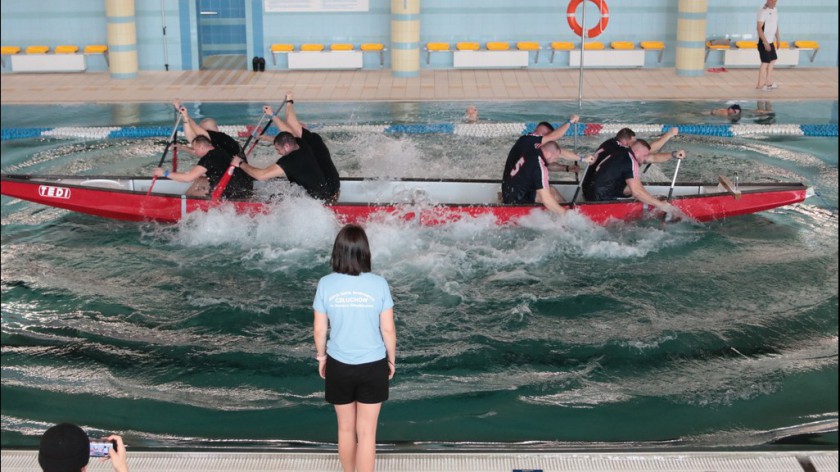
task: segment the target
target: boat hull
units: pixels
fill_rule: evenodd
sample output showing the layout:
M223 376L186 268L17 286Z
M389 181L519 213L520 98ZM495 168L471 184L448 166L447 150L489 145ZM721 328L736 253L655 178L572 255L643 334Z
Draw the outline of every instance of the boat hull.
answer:
M272 206L266 202L252 201L233 201L217 202L204 198L185 196L187 185L163 179L158 180L152 193L146 195L152 179L125 177L99 177L2 175L2 194L7 196L67 210L112 219L131 221L177 222L192 212L205 212L220 205L232 205L239 214L257 214L271 212ZM340 202L328 206L343 223L362 222L381 215L395 215L427 225L441 224L468 218L492 217L498 224L510 224L534 212L547 211L540 205L508 205L496 203L500 184L492 181L411 179L388 181L368 181L360 179L342 180L342 196ZM803 201L808 196L807 187L798 183L741 184L737 196L713 184L685 184L676 186L672 203L692 219L702 222L760 212ZM614 220L636 220L652 216L651 208L634 200L607 202L580 202L574 208L593 221L602 224ZM569 200L577 186L572 182L553 182L554 186ZM668 184L648 184L653 194L667 194Z

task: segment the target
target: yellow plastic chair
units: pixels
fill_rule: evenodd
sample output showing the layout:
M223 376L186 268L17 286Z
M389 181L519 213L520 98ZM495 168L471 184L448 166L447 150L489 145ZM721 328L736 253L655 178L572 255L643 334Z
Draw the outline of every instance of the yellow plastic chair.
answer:
M819 43L816 41L810 41L800 40L793 43L798 49L803 50L811 50L810 58L810 62L813 62L816 55L820 47Z
M755 41L744 40L740 41L736 41L735 45L739 49L757 49L758 45L759 44Z
M427 64L431 63L430 62L430 54L433 52L450 52L450 44L445 42L430 42L426 44L427 60Z
M108 50L107 45L87 45L84 49L84 54L105 54Z
M109 66L108 46L100 44L94 44L92 45L88 45L84 47L83 52L86 55L102 55L104 59L107 66Z
M661 41L641 41L640 46L646 51L650 50L654 51L658 51L658 61L656 61L661 63L663 58L665 47L665 43Z
M25 49L26 54L44 54L48 53L50 48L47 46L43 46L39 45L37 46L30 46Z
M594 42L586 42L583 49L586 50L603 50L606 48L605 47L604 43L596 41L592 41Z
M535 63L538 63L539 55L541 48L540 43L535 41L521 41L516 43L517 50L532 51L536 51L535 56Z
M354 50L354 48L353 44L345 43L335 43L330 45L330 50L333 51L350 51Z
M276 58L278 54L286 54L294 51L294 45L286 43L275 43L270 46L270 50L272 54L273 65L277 65Z
M510 49L509 43L505 42L488 42L486 45L486 49L489 51L506 51Z
M456 45L456 49L459 51L476 51L480 50L480 44L477 42L458 42Z
M386 49L382 43L363 43L360 47L361 51L366 52L378 52L380 57L380 66L384 66L384 52Z
M22 48L15 46L0 46L0 57L8 55L12 55L19 54ZM6 59L2 58L2 66L5 67L5 60Z
M719 50L724 51L730 49L730 42L727 38L726 40L710 40L706 42L706 48L704 61L707 61L710 51L715 50Z
M320 52L324 50L324 45L322 44L312 43L308 43L306 44L302 44L300 48L301 51L308 52Z
M555 53L558 51L570 51L574 49L574 43L570 42L565 42L559 41L557 42L551 42L550 47L552 50L552 54L550 59L550 63L554 62Z
M611 48L615 50L632 50L636 48L634 43L632 42L620 41L615 41L610 43Z
M60 45L55 48L54 52L57 54L75 54L79 51L79 47L78 46L70 45Z

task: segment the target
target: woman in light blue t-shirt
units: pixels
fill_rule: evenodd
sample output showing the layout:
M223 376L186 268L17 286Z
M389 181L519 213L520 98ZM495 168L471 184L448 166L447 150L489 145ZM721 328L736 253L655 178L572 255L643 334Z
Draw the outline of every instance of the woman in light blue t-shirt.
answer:
M396 334L392 299L387 280L371 272L371 256L367 236L359 225L346 225L338 234L334 243L331 261L333 273L320 279L313 304L314 314L314 337L320 376L325 379L325 400L334 405L338 422L338 450L340 460L345 471L373 472L375 460L376 426L382 403L388 399L388 384L395 372Z

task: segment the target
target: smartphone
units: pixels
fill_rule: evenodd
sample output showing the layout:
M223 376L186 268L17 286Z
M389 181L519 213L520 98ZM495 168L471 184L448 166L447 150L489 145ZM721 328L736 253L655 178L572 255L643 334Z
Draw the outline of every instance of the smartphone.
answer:
M105 457L109 456L109 453L112 448L116 449L117 445L116 440L110 441L90 441L90 457Z

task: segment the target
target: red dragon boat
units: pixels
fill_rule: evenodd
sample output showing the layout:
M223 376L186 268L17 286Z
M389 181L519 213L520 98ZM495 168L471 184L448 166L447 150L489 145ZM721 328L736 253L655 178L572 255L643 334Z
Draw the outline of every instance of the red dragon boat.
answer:
M159 178L149 195L152 178L100 176L19 175L3 174L0 178L2 182L2 195L49 206L111 219L136 221L177 222L190 213L207 211L220 205L233 205L238 213L257 214L270 212L273 207L270 202L253 200L214 201L209 198L185 196L189 184ZM498 224L509 224L535 211L546 211L542 205L512 205L499 203L500 180L463 180L397 179L376 180L349 178L342 179L340 200L328 206L342 223L362 222L379 214L392 213L430 225L492 215ZM778 183L740 184L736 188L722 176L719 183L676 184L673 188L672 203L691 219L702 222L760 212L800 202L812 194L810 189L801 183ZM608 202L577 201L575 209L595 222L603 224L613 220L629 221L651 216L651 208L631 198ZM554 185L567 201L571 201L578 183L555 181ZM646 187L653 195L665 198L671 190L670 183L647 183Z

